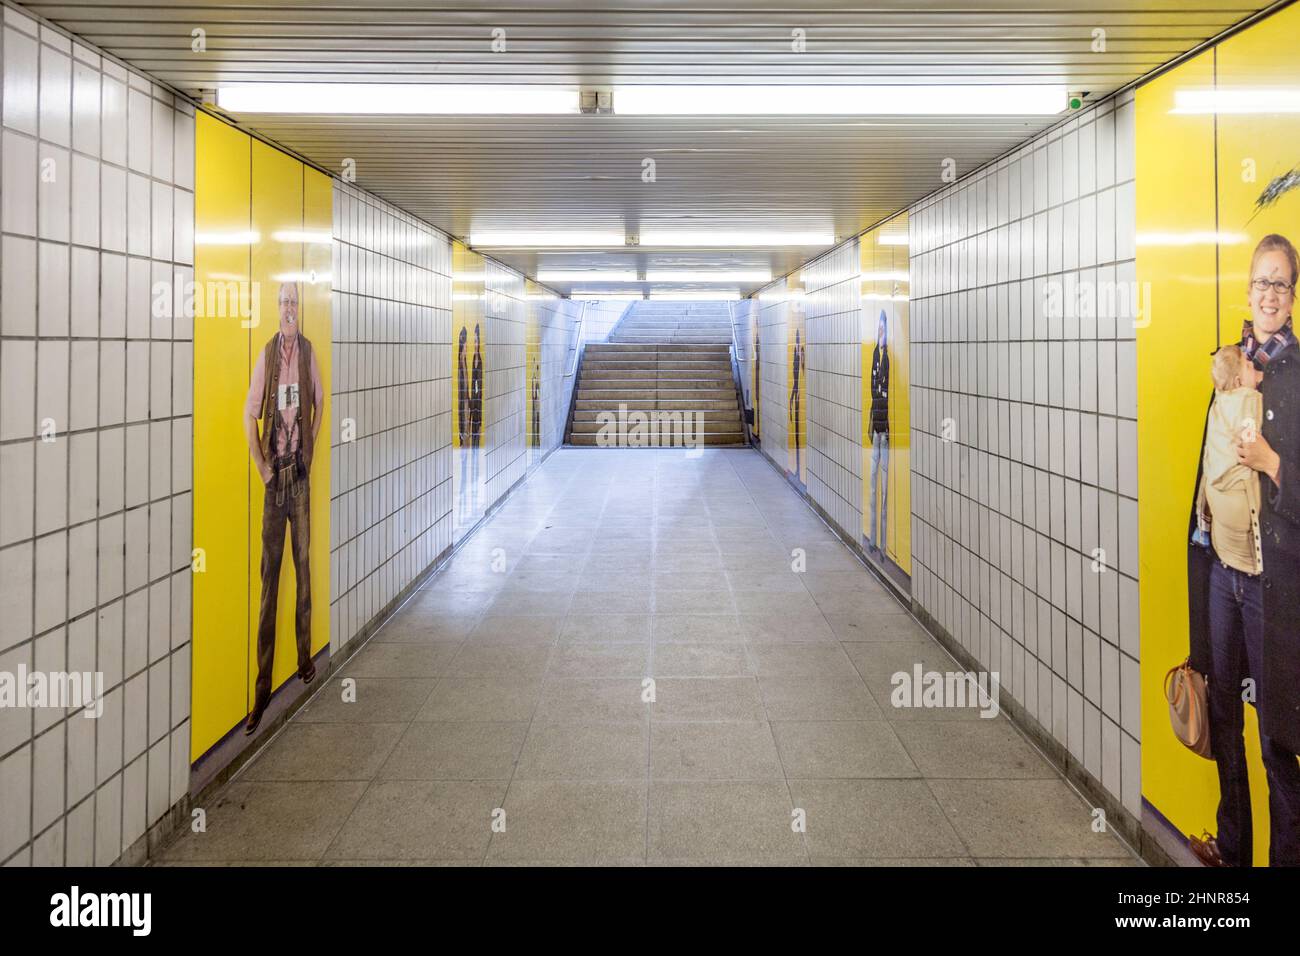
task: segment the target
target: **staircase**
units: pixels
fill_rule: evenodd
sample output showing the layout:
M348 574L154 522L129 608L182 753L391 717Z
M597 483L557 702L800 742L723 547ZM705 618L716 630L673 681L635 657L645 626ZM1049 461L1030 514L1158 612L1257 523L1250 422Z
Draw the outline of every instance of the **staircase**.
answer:
M587 344L579 370L574 412L567 441L568 445L612 447L684 447L702 445L742 445L746 442L729 352L731 341L730 313L724 302L636 302L610 334L608 342Z

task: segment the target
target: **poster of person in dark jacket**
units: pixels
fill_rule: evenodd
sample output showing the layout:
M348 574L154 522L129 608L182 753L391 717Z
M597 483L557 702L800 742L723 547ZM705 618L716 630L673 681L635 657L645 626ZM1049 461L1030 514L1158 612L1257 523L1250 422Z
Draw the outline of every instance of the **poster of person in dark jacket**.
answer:
M1289 7L1137 90L1135 118L1136 292L1151 306L1148 315L1118 315L1117 329L1131 322L1136 341L1138 546L1141 676L1141 793L1153 813L1143 815L1185 849L1186 861L1214 867L1300 866L1300 396L1300 354L1295 325L1297 283L1300 279L1300 119L1260 98L1260 92L1293 82L1295 30L1300 26L1300 10ZM1194 749L1167 694L1189 673L1204 681L1203 710L1210 746ZM1206 98L1189 103L1190 88Z

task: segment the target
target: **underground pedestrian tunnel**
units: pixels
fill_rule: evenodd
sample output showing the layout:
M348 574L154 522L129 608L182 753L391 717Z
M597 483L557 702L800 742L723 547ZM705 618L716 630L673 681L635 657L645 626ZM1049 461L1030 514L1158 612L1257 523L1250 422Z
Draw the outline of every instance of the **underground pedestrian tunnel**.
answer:
M353 5L47 2L4 3L0 361L0 862L7 866L353 865L1284 866L1300 862L1300 658L1295 651L1297 403L1285 395L1300 360L1289 317L1296 281L1297 10L1245 0L963 4L603 3Z

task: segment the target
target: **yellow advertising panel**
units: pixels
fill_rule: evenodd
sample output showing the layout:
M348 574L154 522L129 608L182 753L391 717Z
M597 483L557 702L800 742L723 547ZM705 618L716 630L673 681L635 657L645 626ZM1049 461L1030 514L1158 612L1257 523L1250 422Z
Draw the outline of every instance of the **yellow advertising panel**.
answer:
M1261 446L1291 430L1286 380L1278 371L1297 357L1271 359L1273 324L1284 324L1296 297L1285 243L1264 239L1272 234L1300 243L1300 191L1288 187L1300 159L1300 116L1261 105L1267 91L1297 89L1294 37L1300 26L1300 8L1287 8L1142 87L1137 94L1137 274L1150 296L1151 316L1138 335L1138 443L1143 796L1179 833L1214 836L1220 856L1234 865L1294 865L1300 850L1300 784L1294 724L1271 715L1296 709L1300 685L1275 675L1296 672L1295 561L1297 527L1268 503L1272 481L1266 469L1243 468L1242 495L1253 479L1266 496L1258 518L1264 531L1246 530L1261 547L1260 570L1243 568L1229 545L1235 499L1217 491L1205 496L1202 464L1219 475L1216 443L1221 415L1207 413L1212 396L1255 393L1254 373L1263 368ZM1211 760L1197 755L1174 736L1166 694L1166 674L1189 658L1206 674ZM1211 378L1212 352L1236 344L1256 356L1217 393ZM1261 745L1261 714L1277 729L1267 750ZM1263 291L1251 291L1258 274L1266 274ZM1275 806L1284 811L1270 818L1270 788Z
M787 401L787 425L788 471L805 489L807 480L807 341L806 314L802 279L796 274L791 274L787 281L787 379L789 390Z
M454 454L453 469L453 537L459 539L484 515L486 479L484 434L485 338L486 271L483 257L457 241L453 245L453 299L452 354L453 399L452 430Z
M911 563L909 310L909 279L908 220L905 214L859 238L862 331L861 350L863 482L863 545L868 554L910 577Z
M251 320L248 235L251 229L251 137L201 112L196 117L194 400L193 538L194 542L191 759L196 759L240 721L248 709L249 660L246 643L249 608L249 526L242 517L249 509L248 452L239 411L246 395L249 344L246 326Z
M206 559L203 570L195 574L192 760L197 760L254 714L259 717L278 690L313 674L314 659L329 643L330 368L331 340L332 183L327 176L203 113L197 119L195 291L195 545Z

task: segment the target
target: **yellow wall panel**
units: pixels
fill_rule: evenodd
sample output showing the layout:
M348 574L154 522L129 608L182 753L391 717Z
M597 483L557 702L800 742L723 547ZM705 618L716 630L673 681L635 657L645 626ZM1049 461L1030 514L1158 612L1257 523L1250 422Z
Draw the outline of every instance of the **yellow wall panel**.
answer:
M247 524L229 519L249 508L245 441L238 410L243 401L248 379L232 372L246 367L248 335L239 305L249 278L249 246L239 239L250 230L250 137L200 112L196 118L194 390L194 548L202 550L203 572L194 574L191 758L198 758L246 714L249 661L245 644L248 611L249 541Z
M329 479L330 458L331 294L333 185L329 177L203 113L197 117L195 392L195 544L205 548L207 571L195 575L192 760L199 758L241 723L252 707L256 675L256 624L259 610L263 485L251 459L244 429L243 409L255 361L279 325L278 296L282 281L299 284L299 326L313 345L324 386L325 404L311 475L312 654L329 645ZM290 550L287 546L280 575L273 691L296 677L295 574Z

